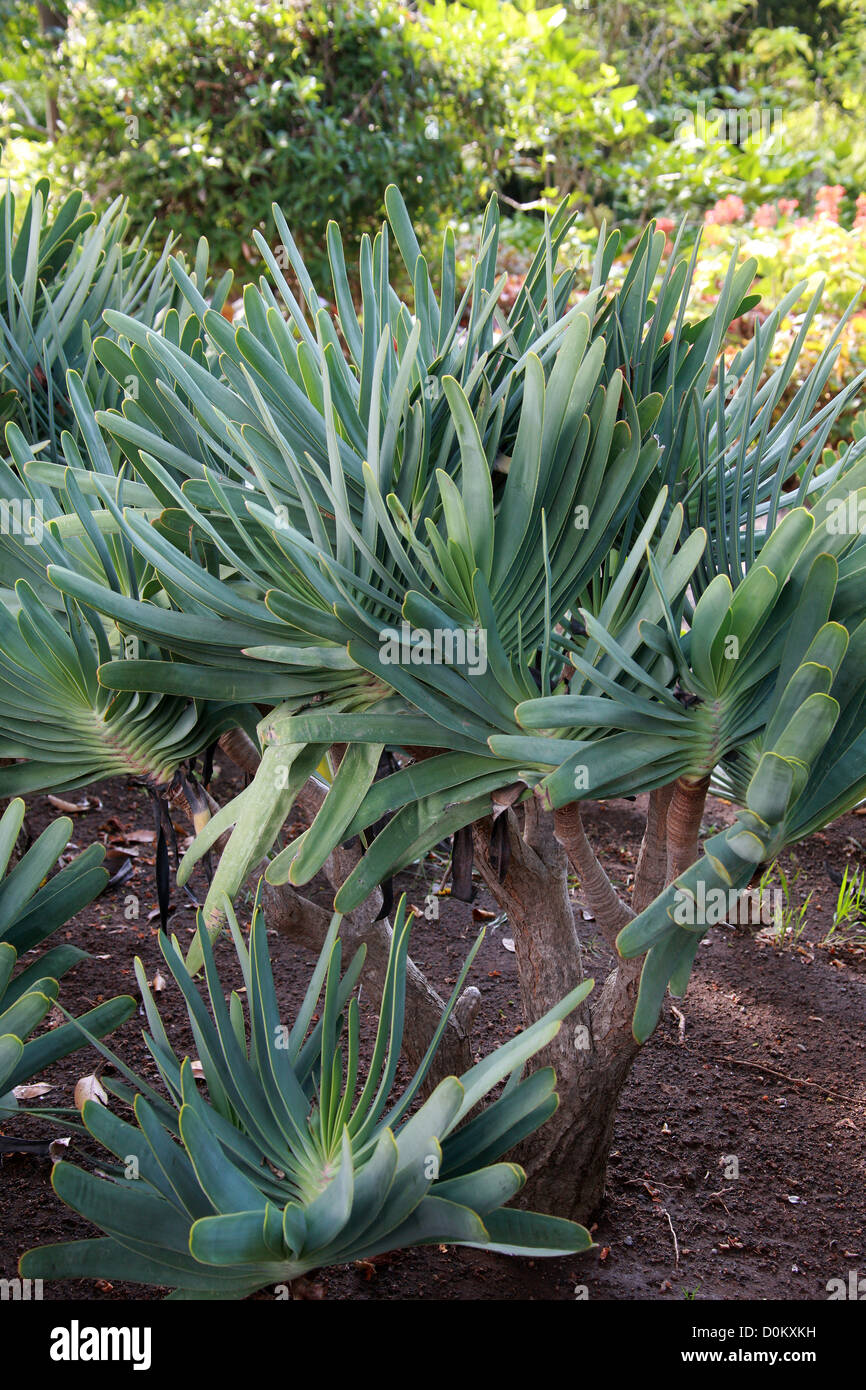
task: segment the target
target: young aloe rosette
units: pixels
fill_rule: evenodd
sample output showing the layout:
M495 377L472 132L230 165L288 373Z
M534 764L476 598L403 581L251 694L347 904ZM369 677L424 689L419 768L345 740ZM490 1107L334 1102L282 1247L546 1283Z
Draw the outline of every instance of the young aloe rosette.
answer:
M82 1115L89 1132L124 1165L101 1177L64 1162L54 1166L53 1183L58 1196L104 1231L104 1237L30 1250L20 1264L27 1278L104 1277L169 1287L174 1298L240 1298L270 1284L288 1282L311 1270L417 1244L452 1243L533 1256L578 1253L592 1244L588 1231L572 1222L506 1206L525 1181L521 1168L500 1156L540 1126L558 1106L552 1067L523 1077L526 1062L553 1039L563 1019L585 998L593 983L588 980L542 1018L459 1077L448 1077L410 1114L481 938L470 955L424 1060L402 1095L394 1087L402 1038L409 931L404 898L398 906L372 1056L365 1071L360 1057L357 985L362 972L363 948L341 974L340 916L335 916L292 1026L283 1023L268 952L265 920L256 899L248 949L231 909L227 910L246 992L247 1013L236 990L227 1004L207 932L199 928L210 1009L188 973L176 941L161 940L164 958L185 1000L205 1082L200 1089L189 1057L180 1059L170 1044L140 962L135 965L148 1020L147 1043L167 1092L167 1100L103 1047L130 1084L104 1081L113 1094L132 1105L135 1123L88 1101ZM479 1110L479 1103L504 1079L507 1083L497 1099Z

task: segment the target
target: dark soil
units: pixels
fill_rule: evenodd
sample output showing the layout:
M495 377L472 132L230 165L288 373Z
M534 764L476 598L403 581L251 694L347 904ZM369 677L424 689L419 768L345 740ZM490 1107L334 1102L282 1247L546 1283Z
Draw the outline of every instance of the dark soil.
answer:
M777 944L760 927L714 928L703 943L679 1020L668 1002L659 1029L640 1054L622 1098L604 1205L592 1230L598 1247L582 1258L531 1261L450 1248L407 1251L346 1269L324 1270L312 1292L333 1299L487 1300L760 1299L825 1300L828 1280L866 1269L866 1031L866 951L858 944L819 945L831 925L841 870L866 864L865 819L853 813L798 849L797 899L814 890L801 939ZM79 1013L118 992L136 993L131 957L140 954L150 980L159 967L170 982L158 1000L172 1040L182 1039L187 1017L159 953L152 845L127 841L129 831L149 831L153 820L143 792L114 783L89 789L103 806L76 817L74 841L81 850L95 838L139 851L130 880L104 894L69 925L66 936L95 955L63 979L60 998L66 1008ZM19 1254L34 1245L95 1234L51 1191L49 1158L15 1153L1 1159L0 1279L14 1277ZM479 1056L521 1026L515 959L505 945L509 927L493 918L470 977L483 994L475 1035ZM442 896L440 921L417 920L411 955L445 996L491 902L481 888L472 907ZM587 825L615 881L626 887L642 831L642 803L612 802L587 809ZM274 935L272 952L281 1002L290 1018L313 964L310 954ZM80 1280L45 1286L45 1298L117 1299L161 1296L135 1286ZM71 1105L75 1083L97 1063L87 1049L50 1070L48 1104ZM141 1019L133 1019L110 1040L113 1048L151 1080L156 1072L141 1040ZM420 908L443 866L430 860L396 885ZM68 1131L18 1116L4 1127L4 1137L50 1137ZM610 957L586 920L584 938L593 974L602 979ZM193 928L193 909L177 892L172 928L185 946ZM59 812L44 797L31 799L27 823L34 834ZM85 1167L99 1164L90 1140L73 1135L67 1154ZM227 984L236 982L232 946L221 940L217 956ZM732 815L725 803L709 801L704 829L722 825ZM216 789L222 800L231 778Z

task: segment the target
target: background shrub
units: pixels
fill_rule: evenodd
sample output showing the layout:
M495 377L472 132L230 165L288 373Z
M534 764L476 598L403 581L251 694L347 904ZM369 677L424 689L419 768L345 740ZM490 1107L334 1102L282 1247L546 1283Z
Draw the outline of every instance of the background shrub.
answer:
M398 178L417 216L455 200L462 176L455 140L444 119L430 120L442 79L434 57L415 42L413 15L393 0L319 0L315 3L281 5L259 0L218 0L208 5L183 2L143 4L100 23L92 9L72 17L63 46L57 95L63 129L52 164L66 182L84 181L103 199L123 189L142 224L155 216L189 241L205 231L216 260L241 266L251 255L246 239L250 226L266 225L275 198L291 210L293 223L314 263L328 218L336 218L356 236L374 225L380 212L375 191Z

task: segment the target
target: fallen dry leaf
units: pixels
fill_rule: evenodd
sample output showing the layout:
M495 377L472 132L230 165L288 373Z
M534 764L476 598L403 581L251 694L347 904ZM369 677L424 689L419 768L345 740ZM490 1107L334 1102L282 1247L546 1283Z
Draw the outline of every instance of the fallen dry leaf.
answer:
M68 815L72 815L81 813L91 809L87 801L80 803L73 803L54 795L48 795L46 799L53 806L64 814Z
M52 1085L45 1083L34 1083L32 1084L20 1085L13 1088L13 1094L17 1100L24 1101L35 1099L44 1095L48 1092L53 1089Z
M80 1079L76 1084L74 1092L74 1104L79 1111L83 1109L86 1102L90 1100L100 1104L107 1104L108 1097L98 1078L94 1073Z
M103 863L110 875L108 886L117 886L123 882L132 875L133 871L132 859L128 853L114 850L110 850L105 856ZM132 857L137 857L137 851L132 851Z
M513 938L502 938L502 945L508 952L515 953L515 946Z

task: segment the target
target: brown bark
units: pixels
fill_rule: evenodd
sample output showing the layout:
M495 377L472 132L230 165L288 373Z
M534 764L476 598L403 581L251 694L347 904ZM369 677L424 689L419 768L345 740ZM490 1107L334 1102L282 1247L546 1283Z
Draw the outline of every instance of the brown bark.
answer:
M254 776L262 759L253 742L241 728L235 728L221 735L218 741L218 746L231 760L245 772Z
M524 1020L531 1023L584 979L580 945L569 898L565 854L550 832L550 815L538 811L533 803L526 804L527 826L521 835L515 813L507 812L511 859L504 883L500 883L489 855L491 818L477 822L474 828L475 863L500 908L507 913L518 961ZM539 913L543 914L543 928L539 930ZM544 818L549 823L545 826L537 823Z
M667 815L674 789L674 783L650 792L646 824L636 868L634 888L631 905L635 915L641 912L663 891L667 881Z
M42 0L37 0L37 10L40 32L44 35L52 35L58 40L65 32L68 26L68 17L65 11L58 9ZM46 128L49 140L56 141L59 119L56 77L49 67L45 81L45 100Z
M711 777L707 776L699 779L677 778L667 812L667 882L672 882L698 859L699 847L699 831Z
M552 1064L556 1071L560 1107L546 1124L520 1147L516 1156L526 1169L528 1180L520 1201L530 1207L587 1222L603 1198L607 1162L619 1096L638 1048L630 1032L641 962L618 963L582 1007L566 1020L552 1044L536 1059L535 1065ZM514 812L508 812L511 859L504 883L500 883L488 856L490 821L479 822L475 835L476 863L498 905L507 912L514 940L525 1020L532 1023L584 978L580 944L568 891L567 868L563 840L575 851L582 892L607 936L612 932L612 920L628 921L629 909L620 901L585 838L579 817L543 812L536 802L528 802L522 835Z
M520 1205L589 1224L598 1211L604 1197L608 1163L620 1096L638 1049L630 1029L641 963L629 962L617 967L611 978L611 994L616 996L623 1026L601 1049L595 1044L595 1013L590 1038L593 1049L584 1061L575 1047L574 1057L567 1062L562 1057L556 1067L559 1108L549 1120L517 1150L515 1157L527 1173L527 1183L521 1194Z
M616 935L635 914L620 897L599 861L586 836L581 817L580 803L575 802L554 812L554 835L565 851L572 865L579 875L582 896L596 917L600 931L608 943L613 945Z
M331 914L324 908L302 895L289 885L274 887L265 882L263 888L262 903L268 927L274 929L281 935L315 953L320 951L331 921Z

